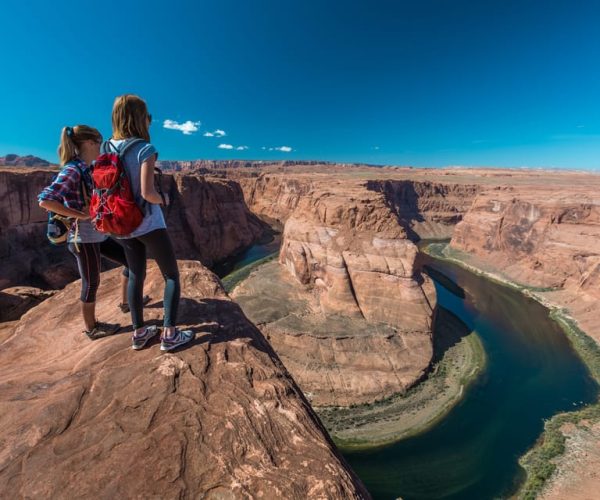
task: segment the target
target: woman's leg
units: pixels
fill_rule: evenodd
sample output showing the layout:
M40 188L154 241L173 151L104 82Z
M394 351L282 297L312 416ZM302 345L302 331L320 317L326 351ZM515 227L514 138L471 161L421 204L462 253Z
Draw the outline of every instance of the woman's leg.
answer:
M158 229L137 238L144 244L147 250L153 257L157 263L165 280L165 285L163 302L164 306L164 319L165 335L169 336L173 331L177 321L177 316L180 297L180 285L178 267L171 241L166 229Z
M96 323L95 312L95 307L96 293L99 285L100 255L96 244L90 243L78 243L79 250L78 252L73 243L68 244L69 251L75 256L82 282L80 298L81 302L81 310L85 325L87 331L92 331Z
M128 296L128 290L129 276L127 272L127 275L123 274L121 276L121 304L126 305L128 305L129 301Z
M128 292L128 298L133 326L135 330L141 329L144 325L143 312L143 288L146 270L146 249L143 243L136 237L131 239L126 239L121 241L125 254L129 271Z
M122 294L121 304L128 304L128 287L129 277L128 266L123 246L111 238L107 238L106 240L100 243L100 254L111 261L124 266L121 281L121 296Z

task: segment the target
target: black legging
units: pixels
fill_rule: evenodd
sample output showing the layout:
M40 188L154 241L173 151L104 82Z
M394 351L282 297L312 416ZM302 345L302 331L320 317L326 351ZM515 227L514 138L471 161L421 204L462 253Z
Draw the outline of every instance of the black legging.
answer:
M100 283L101 261L102 256L116 263L124 266L123 275L128 277L127 262L124 250L122 246L111 238L109 238L100 243L77 243L78 251L74 243L69 243L68 248L77 260L78 267L82 282L80 298L82 302L88 303L92 303L96 301L96 294Z
M171 241L166 229L158 229L151 232L135 238L119 240L124 248L129 270L128 298L132 319L133 328L137 329L144 326L143 309L143 289L146 272L146 265L147 253L149 253L156 262L165 280L165 285L163 302L164 312L164 327L174 327L176 323L180 296L180 285L178 267Z

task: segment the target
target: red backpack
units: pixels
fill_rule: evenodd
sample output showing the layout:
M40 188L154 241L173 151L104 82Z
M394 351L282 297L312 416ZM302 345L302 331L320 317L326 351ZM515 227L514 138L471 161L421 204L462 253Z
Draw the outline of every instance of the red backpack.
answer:
M142 222L144 215L135 200L129 179L123 165L123 159L127 150L136 143L143 142L141 138L129 141L120 149L114 146L110 140L103 143L100 155L95 162L92 168L93 189L90 204L90 211L91 221L95 229L99 232L122 236L132 233ZM114 151L109 150L110 146Z

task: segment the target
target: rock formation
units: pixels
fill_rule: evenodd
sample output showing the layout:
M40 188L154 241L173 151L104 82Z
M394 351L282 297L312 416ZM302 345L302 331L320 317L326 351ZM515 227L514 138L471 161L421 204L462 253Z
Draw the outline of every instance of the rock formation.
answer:
M0 369L0 490L15 498L327 498L368 498L368 493L337 452L315 414L261 333L246 319L239 307L228 299L216 277L197 262L180 262L183 294L180 313L181 324L196 330L196 341L175 353L161 354L155 342L140 352L132 351L128 332L92 342L83 335L77 311L78 283L73 283L23 316L19 322L1 331ZM117 314L119 272L114 269L103 276L98 303L99 318L129 322L127 315ZM164 282L157 268L150 266L146 289L152 297L160 297ZM155 321L163 312L156 300L146 308L146 320Z
M445 183L432 181L398 180L384 180L367 181L367 189L383 193L386 201L412 240L438 238L450 238L457 223L461 221L464 215L470 208L477 194L483 188L475 184L465 184Z
M46 160L32 155L21 156L14 154L8 154L5 156L0 158L0 167L4 166L19 167L49 167L53 165Z
M0 291L0 323L3 322L15 321L19 319L30 309L38 305L45 300L52 296L55 292L51 290L47 291L32 287L14 287L4 289Z
M491 263L518 282L537 287L567 287L578 288L586 292L596 293L600 288L600 199L588 190L574 188L569 191L546 188L512 188L487 191L479 195L463 221L457 226L453 236L451 246L456 249L465 251Z
M385 189L354 179L337 179L332 176L264 174L256 178L239 179L248 204L254 212L267 219L284 225L283 238L279 261L312 298L309 316L291 318L288 313L273 316L272 321L264 321L259 313L255 318L300 385L316 405L347 405L377 400L405 390L419 380L428 368L432 354L431 326L435 302L435 292L431 281L416 265L417 247L409 237L409 220L401 219L389 198L394 198ZM353 322L342 332L330 320L334 317L350 318ZM316 317L322 318L318 327L310 321ZM239 300L244 291L236 291Z
M264 334L313 406L345 406L370 402L401 391L413 383L416 375L428 364L428 331L401 330L384 323L371 322L356 316L323 313L318 296L311 293L277 262L277 260L262 266L234 290L232 296L252 321L259 326Z
M173 202L165 211L168 226L178 258L197 259L209 266L242 250L260 237L268 226L249 211L246 205L239 185L235 181L224 179L206 179L202 176L174 174L164 176L163 181L164 188ZM16 285L34 285L39 287L57 289L78 277L75 260L64 247L52 247L46 238L47 213L37 205L37 195L51 180L56 170L2 169L0 175L0 289Z

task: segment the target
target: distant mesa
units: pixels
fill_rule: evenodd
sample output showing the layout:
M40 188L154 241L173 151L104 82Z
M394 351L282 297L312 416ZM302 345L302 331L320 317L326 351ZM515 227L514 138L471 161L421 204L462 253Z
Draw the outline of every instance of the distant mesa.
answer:
M308 160L282 160L278 161L266 160L212 160L200 159L187 161L179 160L162 160L157 162L157 166L163 170L168 171L175 171L203 173L213 173L218 170L222 170L250 168L267 170L294 167L322 167L326 166L339 168L352 167L381 167L381 165L342 163Z
M7 154L6 156L0 157L0 166L30 167L48 167L54 165L48 161L38 157L32 155L20 156L16 154Z

